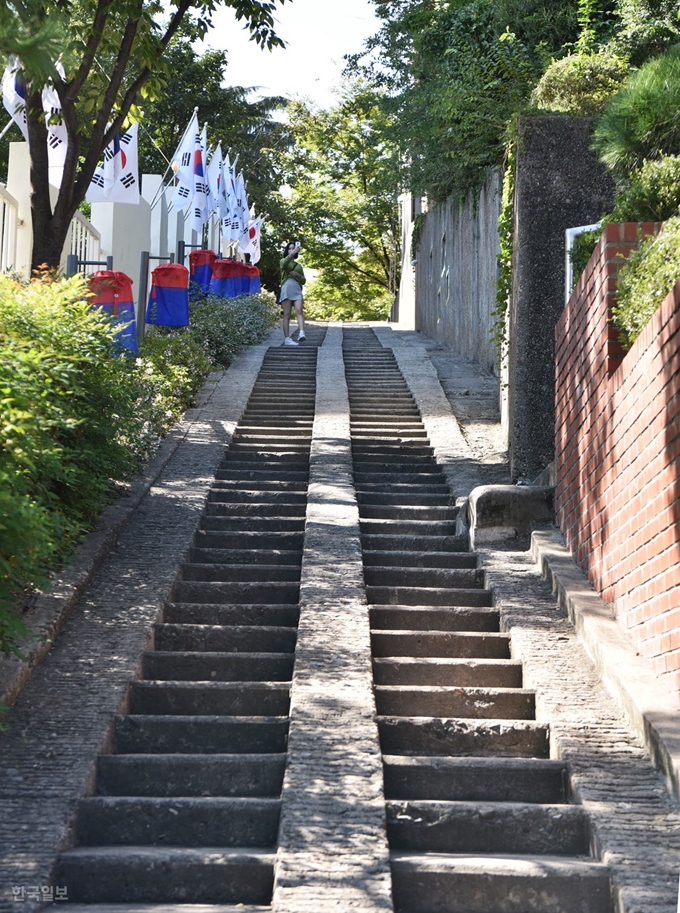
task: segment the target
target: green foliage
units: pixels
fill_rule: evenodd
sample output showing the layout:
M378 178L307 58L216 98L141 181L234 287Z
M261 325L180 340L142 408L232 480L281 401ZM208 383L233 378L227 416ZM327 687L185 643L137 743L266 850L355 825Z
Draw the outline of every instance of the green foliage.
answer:
M499 34L494 27L493 6L482 0L478 0L462 8L443 11L431 28L418 39L419 63L413 90L405 95L402 104L402 118L405 122L411 148L411 184L417 191L429 193L437 199L443 199L453 193L462 198L468 190L479 189L490 168L502 164L505 152L506 127L511 116L525 106L540 71L536 55L510 31Z
M305 312L308 318L323 320L361 321L368 320L386 320L394 301L394 295L383 287L357 280L357 275L349 271L331 268L320 269L317 278L309 284L305 297Z
M597 125L594 136L594 147L602 160L620 181L624 181L635 170L641 168L646 160L680 153L680 47L676 47L662 56L647 63L629 77L620 92L611 99L603 116Z
M264 293L257 295L243 295L230 299L225 299L211 295L191 304L190 326L187 333L215 366L226 367L245 347L261 342L277 320L280 310L273 295Z
M393 141L407 167L406 183L414 193L427 193L439 201L455 193L459 198L481 186L489 169L503 165L508 121L526 107L531 92L551 56L578 37L578 3L561 0L504 0L446 3L394 0L376 3L377 12L384 24L380 32L368 45L366 57L350 59L350 67L388 89L385 104L394 117Z
M514 230L514 194L516 171L516 142L508 143L508 153L504 175L501 208L499 219L499 231L500 249L498 259L498 276L495 308L492 314L493 320L491 336L496 348L499 369L502 368L507 354L507 339L506 326L508 309L512 291L512 261Z
M0 652L20 654L19 643L27 634L15 601L25 590L45 585L49 568L66 557L115 492L116 483L130 476L189 405L212 367L225 363L247 345L261 340L275 320L272 296L245 296L225 303L215 298L194 306L191 328L148 333L136 358L122 353L116 342L116 329L109 316L90 306L82 279L35 280L26 286L0 274Z
M290 124L297 143L287 159L288 183L292 193L286 201L289 236L302 239L304 266L322 270L316 291L309 290L307 301L317 315L321 316L325 301L333 313L346 306L346 314L371 312L380 320L388 297L393 300L399 281L400 240L396 206L400 177L397 151L390 138L390 120L382 106L383 95L359 81L348 85L338 105L327 111L311 110L302 103L294 103L289 110Z
M584 232L576 236L570 254L570 258L573 270L572 277L572 290L576 284L582 273L589 261L602 233L602 228Z
M626 60L605 49L594 53L577 53L552 62L539 81L532 95L532 100L539 108L579 116L594 116L602 113L611 97L619 91L631 68Z
M659 235L646 238L641 244L638 250L629 257L618 272L617 304L613 310L613 322L618 329L622 346L626 350L630 348L680 277L680 217L675 216L666 222Z
M607 219L611 222L623 222L664 221L677 214L680 204L680 155L664 156L657 160L647 161L631 175L627 187L617 196L613 212Z
M17 640L23 633L20 621L11 611L11 599L24 588L42 583L47 562L63 556L105 503L112 489L111 479L123 478L129 467L129 455L120 438L131 433L136 424L134 388L129 387L125 359L115 358L114 328L108 318L88 305L81 280L73 279L59 282L35 281L26 287L0 275L0 503L3 507L0 529L0 651L17 652Z

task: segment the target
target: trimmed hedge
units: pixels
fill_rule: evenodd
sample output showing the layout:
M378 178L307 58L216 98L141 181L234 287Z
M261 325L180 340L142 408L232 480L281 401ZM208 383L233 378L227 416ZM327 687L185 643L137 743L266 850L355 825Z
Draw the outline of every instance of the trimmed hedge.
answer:
M676 216L668 220L659 234L647 237L636 251L622 265L617 276L617 304L613 309L613 322L618 329L622 346L626 351L630 348L680 277L680 217Z
M211 298L192 306L192 327L165 333L149 332L136 358L118 346L112 318L90 305L84 280L40 278L25 284L0 274L0 652L20 654L19 643L26 633L17 604L22 594L47 583L49 570L65 559L116 492L117 484L130 477L153 451L160 437L177 421L213 368L224 366L247 345L260 341L273 323L274 311L272 296L244 296L231 302Z

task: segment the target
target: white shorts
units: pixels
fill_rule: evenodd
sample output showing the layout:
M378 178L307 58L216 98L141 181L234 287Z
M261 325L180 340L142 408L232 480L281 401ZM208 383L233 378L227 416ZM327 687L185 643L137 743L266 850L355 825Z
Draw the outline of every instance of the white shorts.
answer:
M282 287L279 300L280 303L286 300L296 301L298 300L302 301L303 299L302 286L294 278L287 278Z

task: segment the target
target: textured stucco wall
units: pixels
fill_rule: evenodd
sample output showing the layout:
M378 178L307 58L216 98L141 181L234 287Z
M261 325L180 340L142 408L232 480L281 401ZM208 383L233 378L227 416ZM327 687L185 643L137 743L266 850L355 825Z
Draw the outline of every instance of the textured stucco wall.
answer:
M554 401L555 326L564 308L565 258L565 229L594 223L613 206L613 183L590 149L592 119L558 116L520 117L518 128L517 169L515 188L515 216L513 282L509 329L509 445L512 476L534 478L554 457L555 408Z
M452 200L431 206L427 213L418 249L415 284L416 310L416 328L464 357L475 361L491 372L495 369L495 349L490 339L491 313L495 306L497 274L497 256L499 251L498 220L501 202L502 180L500 172L493 172L477 198L469 194L463 207Z

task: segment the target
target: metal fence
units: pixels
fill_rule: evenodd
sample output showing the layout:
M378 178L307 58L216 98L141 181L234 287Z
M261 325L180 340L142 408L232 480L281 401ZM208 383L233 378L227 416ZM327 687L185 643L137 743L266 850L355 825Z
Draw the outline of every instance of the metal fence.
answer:
M84 267L83 271L88 275L94 272L97 265L102 263L101 246L101 235L81 212L76 212L71 223L70 248L71 257L75 257Z

